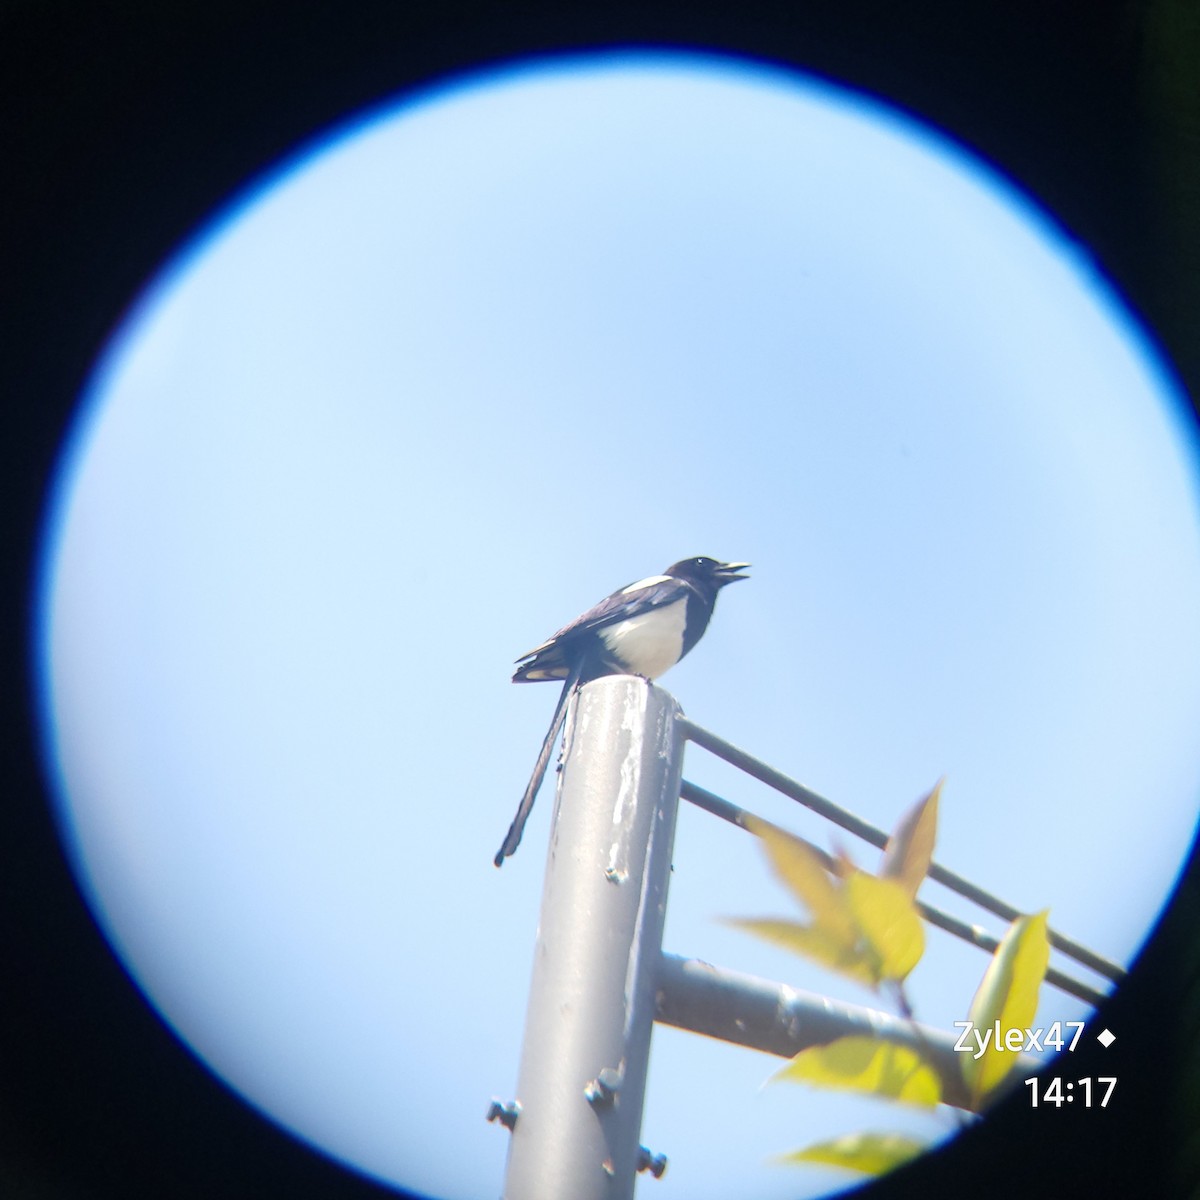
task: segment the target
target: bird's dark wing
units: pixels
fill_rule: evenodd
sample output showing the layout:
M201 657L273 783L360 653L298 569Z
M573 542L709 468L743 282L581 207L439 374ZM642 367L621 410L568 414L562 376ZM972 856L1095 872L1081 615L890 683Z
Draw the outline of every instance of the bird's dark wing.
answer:
M601 629L644 614L677 601L693 589L687 581L667 576L654 576L613 593L558 631L540 645L520 656L513 682L542 681L567 678L571 667L572 652L579 642Z

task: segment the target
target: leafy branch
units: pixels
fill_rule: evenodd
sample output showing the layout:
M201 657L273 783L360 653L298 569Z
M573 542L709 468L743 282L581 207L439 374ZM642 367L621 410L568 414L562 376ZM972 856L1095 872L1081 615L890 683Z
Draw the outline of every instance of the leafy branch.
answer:
M942 1081L903 987L925 950L924 927L914 901L933 859L941 781L902 817L886 845L878 875L861 870L843 852L831 857L797 836L756 817L747 818L748 827L761 839L771 870L808 915L807 922L780 918L734 919L729 922L889 997L917 1035L917 1048L874 1037L851 1036L800 1051L773 1078L873 1096L932 1109L942 1102ZM1039 990L1048 964L1047 912L1016 918L994 953L969 1009L974 1029L1024 1029L1034 1021ZM902 1135L865 1132L847 1135L789 1153L783 1161L833 1165L869 1174L883 1174L926 1149L925 1143ZM979 1055L961 1055L961 1070L971 1111L980 1112L1003 1088L1020 1056L1000 1037L990 1040Z

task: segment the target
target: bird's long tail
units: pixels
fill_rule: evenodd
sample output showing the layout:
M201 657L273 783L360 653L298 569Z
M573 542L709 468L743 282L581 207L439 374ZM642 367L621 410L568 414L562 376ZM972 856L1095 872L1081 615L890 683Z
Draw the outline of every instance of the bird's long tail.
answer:
M564 723L570 694L579 681L582 670L582 665L575 667L564 683L556 708L529 782L508 832L494 859L494 865L500 868L505 858L514 854L522 838L523 830L545 775L553 748Z

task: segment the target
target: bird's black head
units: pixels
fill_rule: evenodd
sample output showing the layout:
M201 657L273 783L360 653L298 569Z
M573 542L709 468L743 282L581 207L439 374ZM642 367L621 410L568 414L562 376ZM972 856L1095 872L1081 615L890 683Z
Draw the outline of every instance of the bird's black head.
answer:
M739 573L752 564L744 562L732 562L726 563L704 556L699 556L682 560L673 564L664 571L665 575L716 588L750 577Z

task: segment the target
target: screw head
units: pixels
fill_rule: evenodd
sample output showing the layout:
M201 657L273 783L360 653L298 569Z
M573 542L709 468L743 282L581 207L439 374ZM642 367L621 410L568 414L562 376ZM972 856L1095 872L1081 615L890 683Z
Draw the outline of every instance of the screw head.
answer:
M510 1131L514 1129L521 1111L521 1107L518 1101L502 1102L493 1097L486 1114L487 1122L497 1122Z

